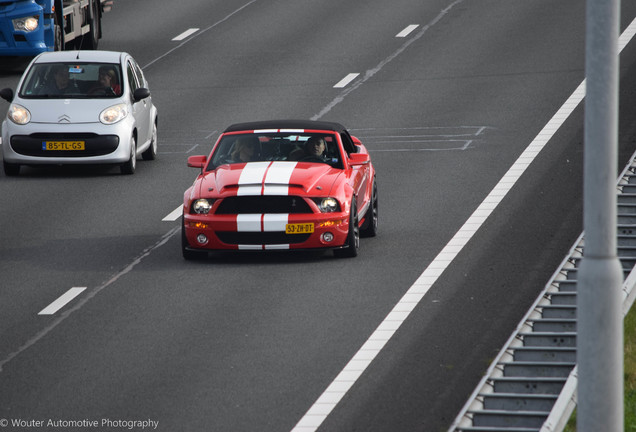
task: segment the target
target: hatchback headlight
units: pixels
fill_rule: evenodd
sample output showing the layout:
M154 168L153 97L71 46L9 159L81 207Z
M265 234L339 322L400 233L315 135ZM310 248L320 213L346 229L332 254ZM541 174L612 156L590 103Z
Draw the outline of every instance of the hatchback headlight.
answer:
M7 115L10 120L19 125L24 125L30 122L31 118L30 112L24 107L20 105L16 104L11 104L8 111Z
M335 198L331 197L323 198L314 199L319 208L321 212L326 213L335 212L339 210L339 206L338 202Z
M99 119L102 123L107 125L114 124L124 119L128 114L128 109L126 104L119 104L112 106L105 109L100 113Z
M193 203L192 208L195 213L200 214L208 214L211 208L211 203L209 200L205 199L198 199Z
M28 17L23 17L12 20L14 29L16 31L20 31L31 32L37 29L39 24L39 16L26 16Z

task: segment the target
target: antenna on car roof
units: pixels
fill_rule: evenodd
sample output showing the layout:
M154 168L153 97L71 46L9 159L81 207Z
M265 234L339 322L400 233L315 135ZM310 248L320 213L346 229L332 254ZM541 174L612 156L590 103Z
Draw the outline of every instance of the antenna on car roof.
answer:
M77 53L76 60L80 59L79 58L80 52L80 50L83 45L83 39L85 38L86 34L82 34L78 45L77 46Z

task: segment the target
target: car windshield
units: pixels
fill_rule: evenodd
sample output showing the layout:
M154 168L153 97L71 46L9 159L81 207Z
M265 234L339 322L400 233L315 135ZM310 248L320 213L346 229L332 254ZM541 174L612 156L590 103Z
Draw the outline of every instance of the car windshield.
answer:
M260 161L292 161L322 163L327 164L335 168L343 168L341 152L335 134L315 133L305 133L301 134L289 133L249 133L247 134L232 134L224 135L216 147L207 169L212 170L221 165Z
M101 63L39 63L32 66L28 72L19 93L20 97L37 99L44 98L114 98L122 95L121 81L121 69L119 64Z

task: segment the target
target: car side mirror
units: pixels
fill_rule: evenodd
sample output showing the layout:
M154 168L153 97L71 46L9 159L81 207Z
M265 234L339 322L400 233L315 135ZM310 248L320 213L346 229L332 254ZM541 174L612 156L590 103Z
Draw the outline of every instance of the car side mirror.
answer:
M135 90L133 94L133 97L135 101L136 102L140 101L150 96L150 92L149 89L145 88L142 87Z
M203 169L207 161L207 156L203 155L197 155L193 156L189 156L187 161L188 167Z
M362 142L356 137L355 136L351 136L352 140L354 144L354 152L357 153L360 151L360 147L362 146Z
M349 155L349 165L354 166L359 166L368 164L370 161L370 157L368 153L353 153Z
M7 100L8 102L12 102L14 95L13 90L10 88L5 88L1 90L0 91L0 97L3 99Z

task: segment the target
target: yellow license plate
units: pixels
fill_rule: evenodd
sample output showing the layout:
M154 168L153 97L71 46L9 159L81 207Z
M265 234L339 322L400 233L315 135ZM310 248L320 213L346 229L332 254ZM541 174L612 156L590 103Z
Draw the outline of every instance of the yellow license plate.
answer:
M305 234L314 232L314 223L298 223L296 224L286 224L286 234Z
M42 146L43 150L62 151L76 151L81 150L79 151L85 150L85 141L45 141Z

